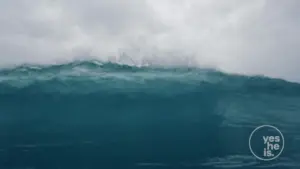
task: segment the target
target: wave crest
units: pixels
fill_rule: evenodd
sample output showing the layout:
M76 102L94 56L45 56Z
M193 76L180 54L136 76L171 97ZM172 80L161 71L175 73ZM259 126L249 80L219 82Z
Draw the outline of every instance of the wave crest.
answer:
M211 88L218 91L227 92L242 92L296 95L300 94L300 84L288 82L280 79L276 79L260 76L246 76L223 73L214 69L189 67L176 67L142 66L140 67L123 64L117 64L109 62L102 62L95 60L86 60L84 61L78 61L54 65L22 65L12 68L8 68L0 70L0 89L1 93L9 93L24 90L32 90L36 92L51 92L58 91L64 93L74 92L79 93L103 91L108 89L118 91L133 91L133 90L146 92L153 91L159 91L167 89L169 93L188 92L197 92L195 91ZM174 90L171 89L180 89Z

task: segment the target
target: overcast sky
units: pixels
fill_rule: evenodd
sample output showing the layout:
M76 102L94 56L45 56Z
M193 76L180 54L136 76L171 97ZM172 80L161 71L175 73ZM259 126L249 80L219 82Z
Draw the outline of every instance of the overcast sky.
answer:
M0 65L27 63L50 63L91 56L104 60L112 58L108 56L117 56L118 52L123 51L130 53L132 59L137 63L142 61L152 63L178 63L187 64L186 57L193 57L192 62L200 66L209 65L230 72L252 74L261 74L274 77L279 77L294 81L300 81L300 58L299 54L300 46L300 0L294 0L161 0L38 0L0 0Z

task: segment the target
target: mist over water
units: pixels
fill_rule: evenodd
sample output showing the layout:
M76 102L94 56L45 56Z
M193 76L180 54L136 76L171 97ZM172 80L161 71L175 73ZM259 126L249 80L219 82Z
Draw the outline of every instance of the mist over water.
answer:
M125 1L115 0L96 0L86 1L80 0L75 3L69 0L61 1L22 1L15 2L7 0L1 0L0 5L1 15L0 20L1 24L0 31L0 66L27 64L50 64L71 62L80 59L95 59L103 61L117 61L114 63L129 63L134 65L149 64L174 65L196 65L201 68L205 66L216 68L226 72L253 75L262 75L299 82L299 43L300 27L298 19L300 14L298 8L299 4L298 0L280 1L258 0L248 1L230 0L226 2L220 2L216 0L129 0ZM123 62L122 52L131 57Z
M253 168L261 167L272 168L285 168L290 169L299 168L300 149L298 142L300 137L299 128L300 92L300 85L282 80L256 76L243 76L226 74L212 69L203 69L188 67L140 67L93 61L79 61L66 64L44 66L38 65L22 66L0 70L0 114L1 118L0 137L0 166L4 169L27 168L46 169L61 168L65 169L128 168ZM269 162L258 161L249 151L248 142L250 133L259 125L270 124L278 127L284 133L286 146L282 155L276 160Z

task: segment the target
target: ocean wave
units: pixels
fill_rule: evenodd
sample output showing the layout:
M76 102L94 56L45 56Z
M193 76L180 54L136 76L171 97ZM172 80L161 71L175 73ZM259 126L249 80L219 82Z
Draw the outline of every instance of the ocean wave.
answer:
M191 67L156 67L152 66L140 67L95 61L79 61L56 65L25 65L0 70L0 168L25 168L30 165L36 168L50 169L59 167L78 169L87 168L91 165L95 168L200 168L250 168L259 166L269 168L292 168L298 167L299 151L299 142L300 85L282 80L259 76L248 76L229 74L213 69L203 69ZM248 142L250 133L258 126L268 124L278 127L284 133L286 146L281 158L277 161L270 163L258 163L249 151Z

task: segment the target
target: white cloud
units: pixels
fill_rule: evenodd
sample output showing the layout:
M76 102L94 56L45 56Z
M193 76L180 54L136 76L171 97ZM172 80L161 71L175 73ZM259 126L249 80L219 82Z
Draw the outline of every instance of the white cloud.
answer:
M300 4L297 0L278 1L258 0L249 1L231 0L227 1L209 0L96 0L85 1L57 0L26 1L22 0L16 1L2 0L0 4L0 60L2 65L29 62L49 63L57 61L73 59L82 56L92 55L104 60L108 59L110 55L117 55L119 50L140 49L140 53L131 53L131 58L137 62L142 60L152 63L177 64L181 62L186 64L186 56L194 55L193 61L200 65L210 65L231 72L255 74L260 74L300 81L300 76L298 76L300 59L299 55L300 29L300 13L297 8ZM160 53L162 51L170 54ZM153 54L157 54L154 58Z

